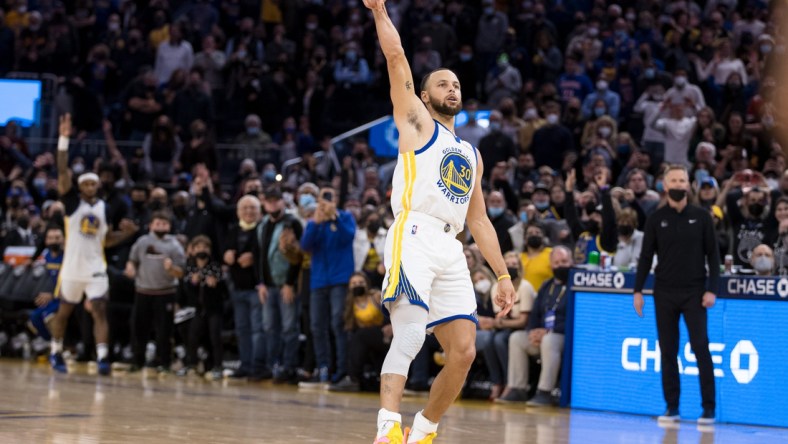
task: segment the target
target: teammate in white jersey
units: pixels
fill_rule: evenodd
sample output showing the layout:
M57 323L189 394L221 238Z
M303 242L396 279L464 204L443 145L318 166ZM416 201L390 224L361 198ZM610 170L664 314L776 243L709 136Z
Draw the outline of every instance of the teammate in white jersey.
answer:
M58 174L58 192L66 210L64 219L66 239L63 261L55 294L62 300L52 323L52 336L50 362L54 370L65 373L67 369L62 356L64 333L69 316L86 295L91 304L91 312L94 323L98 370L101 375L110 374L110 364L108 360L108 328L106 311L107 295L109 287L104 252L105 245L109 247L121 242L133 234L136 227L129 226L125 231L112 232L107 219L107 207L104 201L96 197L99 184L99 177L93 172L80 175L78 179L79 192L73 188L71 173L68 167L68 150L71 121L70 114L65 114L60 120L57 160Z
M498 316L505 316L512 307L515 294L493 227L487 216L481 186L483 167L481 157L472 146L454 135L454 118L462 108L460 85L456 75L448 69L435 70L424 78L417 97L410 69L397 31L387 14L384 0L364 0L365 5L372 10L381 47L387 61L395 121L399 134L399 156L393 179L392 204L396 219L388 233L384 262L387 269L382 299L390 313L394 336L381 373L381 408L378 415L378 430L375 443L431 443L436 435L439 420L459 393L475 358L476 300L462 248L456 236L466 222L484 257L498 276L499 283L495 301L502 309ZM422 347L426 331L433 331L446 353L446 364L433 383L426 407L416 415L412 430L402 431L399 409L410 363Z

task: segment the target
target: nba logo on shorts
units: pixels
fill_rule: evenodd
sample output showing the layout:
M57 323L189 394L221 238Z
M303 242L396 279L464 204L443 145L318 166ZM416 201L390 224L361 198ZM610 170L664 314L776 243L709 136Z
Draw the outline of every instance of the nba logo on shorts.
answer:
M411 234L414 235L417 233L418 226L417 225L413 225L411 230Z

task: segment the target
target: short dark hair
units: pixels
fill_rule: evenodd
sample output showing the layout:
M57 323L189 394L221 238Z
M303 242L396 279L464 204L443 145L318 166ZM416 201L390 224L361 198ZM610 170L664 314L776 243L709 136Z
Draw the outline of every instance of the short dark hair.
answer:
M452 71L448 68L444 67L440 67L431 71L425 75L423 77L420 86L420 91L426 91L427 82L432 75L433 74L439 71Z
M206 245L209 249L212 248L212 243L211 239L207 236L203 235L198 235L189 241L188 245L189 247L193 247L200 244Z
M168 212L170 211L163 210L159 210L161 211L156 211L152 213L151 217L151 221L157 219L161 220L165 220L170 223L172 223L172 215Z

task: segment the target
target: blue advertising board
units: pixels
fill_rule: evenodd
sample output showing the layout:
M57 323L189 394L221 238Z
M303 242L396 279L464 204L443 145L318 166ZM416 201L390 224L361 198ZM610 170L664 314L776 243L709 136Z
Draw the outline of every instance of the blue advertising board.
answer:
M651 415L659 415L665 408L661 385L661 362L652 297L647 295L643 318L637 317L632 306L633 273L592 272L577 270L572 273L572 324L570 353L571 407ZM720 294L716 306L708 311L709 346L714 367L717 402L717 417L718 421L788 427L788 386L784 377L788 364L788 302L788 280L777 278L727 277L720 279ZM695 357L689 344L686 328L682 321L680 331L679 365L681 385L680 405L682 417L694 419L701 415L698 372Z
M42 92L42 82L38 80L14 79L0 79L0 97L2 97L2 101L0 101L0 126L5 126L10 121L16 121L21 127L28 127L39 124L40 103Z

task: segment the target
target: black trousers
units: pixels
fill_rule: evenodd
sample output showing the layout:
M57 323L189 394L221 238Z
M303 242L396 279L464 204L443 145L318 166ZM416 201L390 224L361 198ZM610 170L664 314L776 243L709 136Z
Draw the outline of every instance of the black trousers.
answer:
M360 381L362 376L365 365L369 363L379 372L389 348L389 344L384 343L382 327L366 327L360 328L351 333L348 351L348 375L356 382Z
M185 364L189 367L195 367L199 361L198 352L199 347L202 343L204 338L207 334L209 338L211 347L211 353L210 360L214 369L219 369L222 367L223 357L222 328L222 314L218 313L207 313L203 314L197 313L188 323L188 333L186 337L187 349L186 360Z
M136 365L142 367L145 363L145 355L147 343L150 338L152 327L155 331L155 339L159 365L166 368L170 368L172 357L172 340L174 317L174 306L176 297L175 293L164 295L148 295L136 293L133 310L134 340L134 359Z
M655 309L658 334L661 353L663 394L668 408L679 408L680 386L678 363L678 356L680 352L679 333L679 327L680 315L683 315L689 336L691 348L697 359L703 409L715 410L715 382L713 365L710 352L707 328L707 310L702 305L703 290L679 293L663 291L655 291Z

